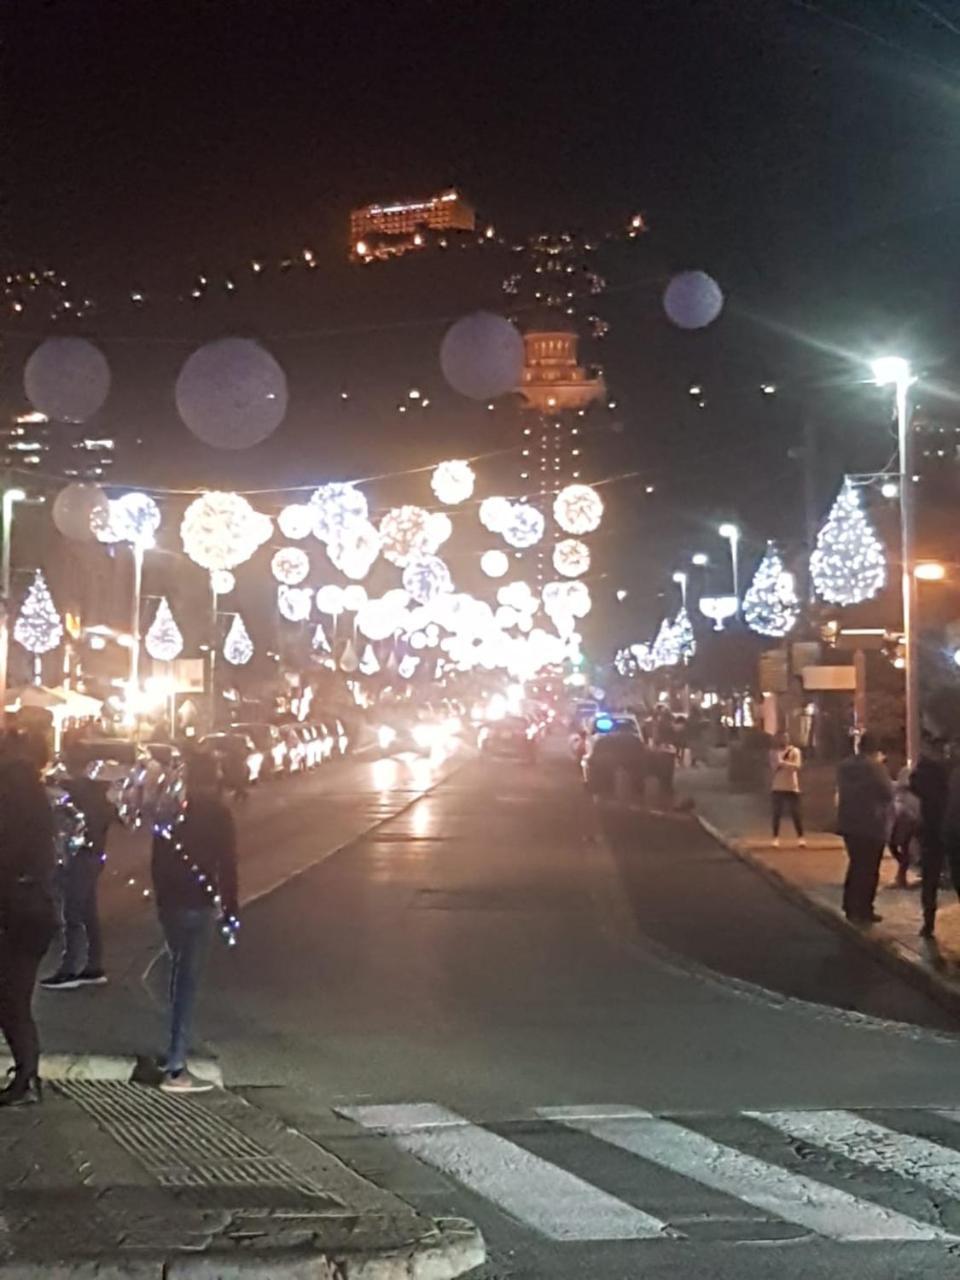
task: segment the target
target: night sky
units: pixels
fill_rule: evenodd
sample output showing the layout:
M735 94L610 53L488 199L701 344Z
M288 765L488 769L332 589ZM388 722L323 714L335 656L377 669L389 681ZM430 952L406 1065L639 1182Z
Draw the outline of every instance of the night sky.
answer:
M589 356L603 361L623 431L597 451L595 470L642 470L658 489L627 481L613 501L619 525L608 533L608 566L650 611L676 557L701 548L720 554L712 529L718 516L742 519L757 547L767 535L797 540L803 529L798 447L804 419L817 419L819 500L826 506L844 471L882 466L889 448L888 412L857 361L888 345L914 357L949 405L960 321L960 3L896 0L682 0L575 3L129 3L53 2L16 5L5 36L3 259L9 268L51 264L98 305L82 330L101 341L115 372L115 390L102 419L127 445L123 477L158 484L279 484L372 474L511 443L509 423L442 398L435 351L447 319L478 304L498 305L499 262L476 254L450 269L423 256L362 271L345 263L346 217L351 205L456 184L509 237L568 226L617 231L640 209L652 228L639 247L610 257L603 311L614 328ZM198 341L232 331L261 336L289 370L291 416L274 441L244 457L218 456L191 444L171 405L176 367ZM672 270L702 266L722 284L728 301L722 320L703 334L680 334L663 318L658 297ZM191 303L177 301L197 272L232 273L260 253L275 259L309 245L319 269ZM5 319L4 406L16 407L22 358L47 327L37 315ZM407 386L436 387L443 418L399 419L395 404ZM136 285L151 302L139 315L124 297ZM687 388L704 386L702 409Z

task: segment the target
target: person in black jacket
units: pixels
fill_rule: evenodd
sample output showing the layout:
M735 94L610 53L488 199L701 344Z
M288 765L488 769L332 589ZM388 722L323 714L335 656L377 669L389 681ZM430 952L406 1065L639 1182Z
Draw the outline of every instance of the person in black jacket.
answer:
M950 790L950 769L944 755L943 742L928 739L923 745L920 756L910 779L911 790L919 797L921 812L921 895L923 915L922 937L933 938L939 887L945 854L949 850L955 884L959 884L957 872L960 861L960 833L945 828Z
M207 1089L211 1086L192 1077L187 1069L187 1051L203 960L218 914L222 933L232 940L238 923L238 893L235 828L232 813L220 796L220 770L214 757L198 754L187 764L186 799L176 814L160 816L153 832L152 875L157 908L171 962L170 983L171 1024L169 1048L164 1065L163 1091L181 1093Z
M53 814L39 773L46 762L46 743L19 733L8 733L0 747L0 1029L9 1046L14 1063L11 1082L0 1093L0 1106L16 1106L40 1100L39 1039L32 1013L32 996L40 963L56 931L57 921L52 885L54 861Z
M860 741L858 753L841 762L837 771L838 797L838 830L844 839L848 856L848 869L843 892L843 911L849 921L860 925L869 925L882 919L874 909L881 860L892 826L894 786L884 763L885 756L878 741L865 732Z

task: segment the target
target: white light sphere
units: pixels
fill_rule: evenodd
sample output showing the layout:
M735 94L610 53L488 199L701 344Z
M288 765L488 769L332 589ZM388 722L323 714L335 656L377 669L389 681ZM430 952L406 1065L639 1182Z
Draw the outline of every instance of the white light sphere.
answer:
M254 510L246 498L234 493L211 491L200 496L188 506L181 523L180 533L185 552L199 566L209 570L232 569L248 560L272 534L272 521Z
M281 510L277 519L277 524L283 536L295 541L304 539L313 531L316 517L316 513L313 507L308 503L289 504Z
M511 519L513 503L505 497L495 496L486 498L480 503L478 515L481 523L489 532L501 533Z
M187 358L177 378L175 396L179 414L190 431L205 444L217 449L242 450L259 444L273 433L283 420L288 400L286 376L278 362L267 350L251 339L228 337L205 344Z
M124 541L144 548L153 546L161 521L160 509L153 498L141 492L130 492L110 501L108 521L110 535L101 539L105 541Z
M335 584L330 584L320 588L316 594L316 606L319 611L332 616L338 615L344 611L343 588Z
M285 547L278 550L271 559L271 571L276 582L289 586L295 586L303 582L310 573L310 562L307 553L296 547Z
M368 600L356 616L356 623L358 631L370 640L376 641L388 639L401 627L403 610L398 610L382 598Z
M53 504L52 513L54 523L62 535L76 541L92 541L95 535L90 521L97 512L101 521L109 519L108 499L101 488L94 484L75 482L68 485L59 492Z
M210 573L211 588L212 592L218 596L232 593L236 586L236 579L234 574L228 570L215 570Z
M429 531L429 513L420 507L407 505L390 509L382 519L379 526L382 553L385 559L398 566L403 567L426 552L430 544Z
M555 498L553 511L556 522L566 533L577 535L589 534L599 528L603 514L603 500L593 487L583 484L573 484L562 488Z
M317 539L328 544L342 534L344 530L354 523L367 520L369 513L368 503L364 494L351 483L343 482L332 482L319 487L311 496L310 502L314 515L313 533Z
M350 522L333 538L326 543L328 557L337 569L350 579L361 579L367 576L380 554L381 542L378 530L366 519Z
M55 421L84 422L98 412L109 394L111 379L109 366L103 353L89 341L78 337L66 336L45 339L30 355L24 369L24 390L30 403L36 411Z
M343 607L346 611L353 612L359 611L367 601L368 597L366 589L361 585L354 583L344 587L342 594Z
M582 581L574 581L565 584L568 589L566 595L566 610L575 618L585 618L592 609L592 600L588 587Z
M493 578L501 578L509 571L510 563L508 555L502 551L497 549L485 551L482 555L480 561L480 568L486 576Z
M420 631L415 631L410 635L409 640L410 646L415 650L421 650L427 647L427 638L424 632Z
M557 573L569 578L575 578L587 572L590 567L591 559L589 547L583 542L577 539L565 539L555 545L553 553L553 565Z
M441 368L448 383L461 394L476 400L492 400L519 387L522 375L524 352L522 336L513 324L502 316L479 310L455 322L444 335L440 351Z
M681 329L692 330L706 327L718 318L724 305L723 293L716 281L702 270L683 271L672 277L665 290L663 297L663 305L668 318Z
M434 512L429 514L428 527L428 550L432 553L451 538L453 531L453 525L449 516L443 512Z
M449 505L455 505L465 501L473 495L476 477L473 469L468 462L461 460L450 460L438 464L431 477L431 487L438 500Z
M424 604L437 596L453 590L453 584L449 569L443 560L435 556L428 556L411 561L405 568L402 579L404 589L417 603Z
M497 594L498 603L511 606L519 612L526 613L531 613L536 610L538 602L536 596L527 582L521 580L517 580L499 588Z
M289 621L297 623L309 620L312 611L313 601L313 594L312 589L288 585L281 582L277 589L277 599L278 609L282 617Z
M517 626L521 616L514 608L508 605L499 605L494 614L496 625L505 630Z
M522 632L529 633L533 627L533 618L528 614L520 614L518 617L517 627Z
M518 549L525 549L536 545L543 536L545 525L543 514L530 504L520 502L512 504L510 518L500 533L508 544Z

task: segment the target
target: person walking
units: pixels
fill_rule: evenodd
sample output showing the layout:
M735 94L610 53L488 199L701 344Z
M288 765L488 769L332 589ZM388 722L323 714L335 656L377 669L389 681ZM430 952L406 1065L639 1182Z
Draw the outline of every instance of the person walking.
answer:
M945 859L949 862L954 886L960 896L960 781L955 770L951 773L942 741L927 739L922 746L920 756L911 778L911 788L919 799L921 811L921 898L923 917L921 936L928 939L934 936L940 883Z
M899 889L909 889L917 886L908 880L908 872L912 862L914 842L919 837L921 822L921 804L911 785L912 773L908 765L904 765L897 777L894 792L893 819L889 843L890 852L897 864L897 872L892 886Z
M159 918L170 957L170 1037L160 1089L176 1094L208 1090L212 1086L193 1077L186 1067L192 1021L204 959L218 914L221 932L232 941L238 924L238 887L235 828L232 813L221 797L219 767L214 757L197 753L187 765L185 801L175 815L160 819L155 827L152 854L152 876Z
M863 925L879 922L881 918L874 909L880 864L889 835L892 821L893 783L884 765L885 756L878 741L866 732L861 738L858 753L841 762L838 768L838 830L845 842L848 858L848 868L843 891L843 912L850 922Z
M32 998L40 963L57 930L57 916L53 891L54 847L53 814L39 773L46 762L46 743L19 733L9 733L0 748L0 1028L14 1059L10 1082L0 1092L0 1106L17 1106L42 1100L42 1089L39 1073L39 1038L32 1012Z
M64 946L57 970L40 981L43 990L62 991L87 986L104 986L108 980L103 967L102 940L98 903L98 885L106 854L108 831L117 814L107 795L107 782L86 776L86 762L82 754L68 751L65 762L68 776L61 786L64 796L82 818L82 833L76 841L67 840L57 870L62 906Z
M787 734L782 732L776 736L770 756L771 779L772 842L775 847L780 847L779 832L784 811L789 812L800 847L806 847L802 817L800 775L802 764L802 755L798 747L792 745Z

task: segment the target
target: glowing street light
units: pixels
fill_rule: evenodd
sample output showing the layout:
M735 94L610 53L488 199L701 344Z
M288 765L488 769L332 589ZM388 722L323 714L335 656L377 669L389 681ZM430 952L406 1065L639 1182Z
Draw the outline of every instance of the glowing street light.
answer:
M679 586L682 604L686 609L688 574L682 571L675 571L672 576L673 582Z
M936 582L943 581L947 575L946 567L943 563L934 561L917 562L914 568L914 577L919 580L930 582Z
M739 527L732 523L724 523L719 526L718 532L720 536L728 541L730 545L733 588L733 594L739 602L740 597L739 564L739 545L741 534ZM739 613L739 603L737 610Z
M703 552L697 552L692 555L690 563L696 567L705 567L709 565L709 556Z

